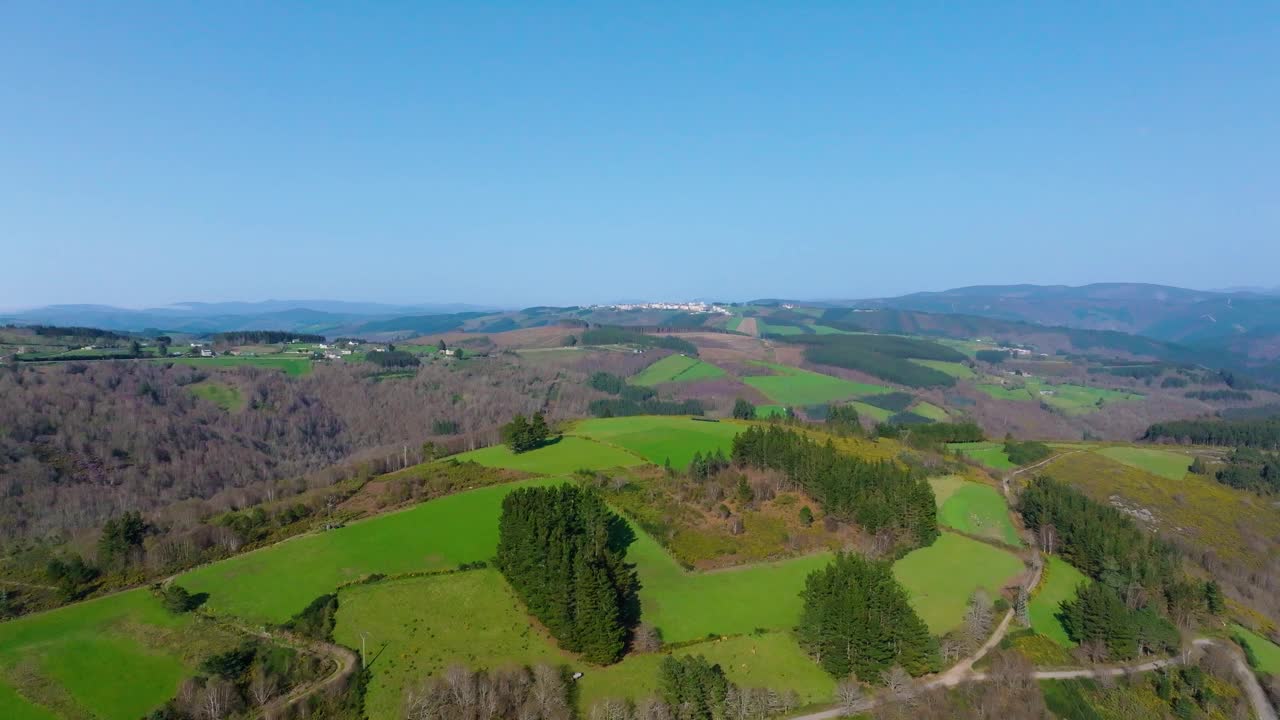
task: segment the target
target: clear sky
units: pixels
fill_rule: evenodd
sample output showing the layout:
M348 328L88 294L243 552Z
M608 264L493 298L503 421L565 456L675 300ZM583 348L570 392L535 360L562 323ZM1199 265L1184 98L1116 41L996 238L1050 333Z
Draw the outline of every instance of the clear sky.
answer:
M178 301L317 297L402 302L581 303L630 298L864 297L984 283L1140 281L1203 287L1280 283L1280 4L1260 3L1005 3L843 2L515 3L483 2L14 2L0 2L0 308L79 301L144 307Z

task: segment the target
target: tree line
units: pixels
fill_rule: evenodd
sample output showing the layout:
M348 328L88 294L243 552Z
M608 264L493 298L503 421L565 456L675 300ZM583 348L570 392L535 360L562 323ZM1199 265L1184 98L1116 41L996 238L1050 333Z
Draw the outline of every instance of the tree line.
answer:
M1217 481L1231 487L1263 494L1273 494L1280 493L1280 456L1248 448L1237 448L1227 459L1226 466L1217 470L1214 475ZM1198 459L1192 464L1192 471L1204 471L1203 462Z
M595 491L567 484L557 487L516 489L503 500L496 564L531 613L554 635L562 648L579 653L590 662L606 665L622 657L630 630L639 619L638 581L633 567L625 562L626 548L634 538L626 522L610 511Z
M415 355L406 351L387 349L389 350L369 352L364 357L365 362L385 368L411 368L420 366L420 359Z
M641 415L702 415L705 409L701 401L695 399L685 400L662 400L653 398L642 401L636 401L623 398L591 400L588 408L591 415L602 418Z
M775 425L752 427L737 435L733 442L732 460L742 465L779 470L818 501L827 513L855 521L871 533L889 531L908 544L920 546L931 544L938 535L935 498L927 481L909 469L893 461L869 461L840 453L830 441L821 445L802 433Z
M911 606L906 592L894 576L889 562L869 560L859 555L840 553L828 566L810 573L801 594L804 606L796 632L801 644L828 673L837 678L853 676L865 682L882 682L882 676L896 665L912 675L920 675L937 669L940 664L937 642L930 634L927 626Z
M1034 479L1022 493L1017 506L1028 528L1035 532L1042 551L1058 554L1095 581L1080 588L1075 599L1062 605L1064 624L1075 640L1093 646L1086 649L1098 660L1131 657L1137 653L1167 651L1178 647L1178 628L1189 629L1204 615L1223 612L1222 593L1216 582L1195 582L1182 573L1180 553L1171 545L1142 531L1129 517L1114 508L1096 502L1070 486L1044 475Z
M527 419L521 414L516 415L513 420L502 427L501 433L504 443L510 448L512 452L517 454L540 448L548 442L551 434L543 413L539 411L534 413L531 419Z
M640 403L655 398L656 392L651 388L628 384L623 377L612 373L604 372L594 372L589 379L588 385L594 389L613 395L619 396L624 400Z
M698 354L697 348L693 343L677 337L652 335L635 329L617 326L596 326L581 333L580 342L585 345L631 345L644 348L658 348L671 350L693 356Z
M271 344L288 343L296 341L306 343L324 343L325 339L324 335L265 330L240 330L213 334L211 338L214 343L230 345Z
M1260 419L1238 420L1180 420L1151 424L1144 435L1143 440L1223 446L1246 447L1265 449L1280 449L1280 416Z

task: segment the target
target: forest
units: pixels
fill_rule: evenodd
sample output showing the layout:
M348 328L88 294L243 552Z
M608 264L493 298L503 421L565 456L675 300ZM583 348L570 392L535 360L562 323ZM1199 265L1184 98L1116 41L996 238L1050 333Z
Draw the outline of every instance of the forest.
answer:
M295 342L310 343L324 343L326 338L322 335L265 330L241 330L243 331L225 332L217 333L211 336L212 342L223 345L244 345L261 344L265 345Z
M1195 582L1182 573L1180 553L1171 545L1142 531L1129 517L1114 508L1098 503L1066 484L1041 475L1032 481L1021 495L1018 508L1029 529L1035 532L1042 551L1059 554L1096 582L1080 587L1076 598L1062 605L1067 632L1098 660L1133 657L1137 654L1168 651L1178 646L1178 628L1190 629L1206 615L1221 613L1223 606L1222 593L1216 582Z
M660 348L683 353L692 356L698 356L698 348L686 340L676 337L647 334L634 329L615 326L596 326L581 333L580 342L585 345L632 345L644 348Z
M608 664L620 659L639 616L638 581L633 567L625 562L626 549L634 537L625 522L609 510L596 492L567 484L558 487L518 489L503 500L496 564L531 613L548 629L564 649L581 654L589 663Z
M922 546L930 544L938 535L935 498L928 482L909 469L892 461L869 461L842 454L831 443L819 444L801 433L774 425L750 428L734 437L732 459L742 465L777 470L816 499L827 513L853 520L871 533L890 532L907 545Z
M1150 441L1168 441L1182 443L1267 449L1280 449L1280 416L1260 419L1240 420L1180 420L1152 424L1147 430L1143 439Z
M805 345L804 356L809 362L861 371L888 381L915 388L948 387L955 385L955 378L938 370L906 361L910 358L959 362L966 359L963 354L929 341L889 336L828 334L830 335L791 335L779 339L789 343Z
M1251 448L1237 448L1227 459L1225 467L1217 470L1214 475L1217 481L1234 488L1264 494L1273 494L1280 493L1280 457L1275 454L1262 452ZM1200 469L1193 463L1193 470Z
M940 662L937 644L924 622L910 605L907 593L895 578L889 562L869 560L857 554L840 553L829 565L809 574L802 592L803 610L796 632L802 645L828 673L837 678L853 676L864 682L881 683L892 667L899 667L916 676L938 669Z

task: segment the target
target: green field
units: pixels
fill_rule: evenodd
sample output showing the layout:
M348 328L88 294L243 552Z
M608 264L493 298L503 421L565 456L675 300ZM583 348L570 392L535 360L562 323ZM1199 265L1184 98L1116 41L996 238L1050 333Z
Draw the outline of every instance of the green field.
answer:
M1009 387L1000 384L990 383L979 383L975 387L979 390L996 399L1003 400L1026 402L1030 402L1034 399L1030 392L1023 386Z
M925 338L951 348L963 353L971 358L975 358L978 351L995 349L994 345L967 340L960 340L944 338Z
M756 418L765 419L776 415L785 417L787 406L781 405L766 404L756 406Z
M640 457L621 449L576 436L565 436L558 441L538 449L518 454L513 453L506 445L496 445L452 456L459 462L472 461L485 466L507 468L542 475L566 475L581 469L600 470L617 467L628 467L644 463Z
M962 482L958 485L950 477L929 479L934 488L939 507L938 520L940 524L972 535L994 539L1019 547L1021 542L1010 519L1009 510L1003 497L997 489L988 485L972 482ZM940 493L939 484L944 484Z
M911 412L938 422L946 422L949 418L948 413L942 408L927 402L919 401L909 409Z
M984 587L994 598L1002 587L1023 571L1023 564L1015 555L981 542L945 531L931 546L913 551L894 564L894 574L907 590L914 607L933 633L942 634L958 626L962 621L969 599L978 587Z
M592 667L559 650L543 632L530 626L525 611L497 571L483 570L449 575L401 580L349 588L341 592L335 637L338 642L359 648L362 633L366 633L372 679L366 703L368 717L395 717L407 688L457 662L474 667L499 667L510 664L560 663L585 674L578 684L580 708L587 709L597 700L608 697L639 698L656 692L657 667L662 655L633 655L609 667ZM701 654L722 665L731 679L743 685L796 690L806 702L829 700L834 681L802 652L788 633L769 633L696 644L677 650L676 654Z
M973 379L976 375L972 369L965 365L959 362L955 362L932 360L911 359L910 362L939 371L958 379L964 380Z
M1011 470L1016 467L1009 459L1005 452L1003 443L993 442L974 442L970 443L947 443L947 450L956 451L991 468L998 470Z
M784 365L757 361L751 364L771 369L774 374L765 376L742 376L741 380L759 391L775 403L790 406L805 406L822 404L858 396L891 392L889 388L873 384L859 383Z
M894 414L893 412L867 403L855 401L846 403L854 408L860 417L866 417L878 422L887 422Z
M1240 625L1232 624L1232 632L1242 638L1250 649L1257 660L1257 669L1263 673L1280 674L1280 646Z
M310 359L297 357L290 358L270 357L244 357L225 356L209 358L171 358L154 360L154 362L173 363L205 368L230 369L248 366L280 370L291 376L300 376L311 372L312 364Z
M787 336L794 335L801 335L806 333L804 328L796 325L774 324L767 323L763 318L757 318L758 333L762 336L768 334Z
M677 382L684 382L717 378L726 375L721 368L698 359L680 354L665 357L650 365L642 371L629 379L630 383L643 386L652 386L664 383Z
M1079 585L1089 580L1082 573L1057 555L1048 556L1043 579L1031 599L1029 610L1032 626L1036 632L1053 640L1064 647L1072 647L1076 644L1070 640L1061 622L1056 616L1060 609L1060 603L1074 598Z
M673 468L684 468L688 466L695 452L707 453L719 450L727 455L731 453L733 437L746 428L743 424L728 421L708 422L677 416L637 416L631 417L585 420L576 424L570 432L609 445L615 445L630 451L656 465L662 465L669 459Z
M830 702L834 692L834 680L805 654L790 632L769 632L758 634L721 638L680 648L671 653L678 656L702 655L710 662L721 665L729 679L743 687L766 687L780 691L795 690L803 703ZM663 656L659 654L630 655L619 663L608 667L587 669L584 678L580 681L581 693L580 705L588 709L598 700L606 698L626 698L637 699L657 694L658 666Z
M145 590L133 590L0 624L0 709L5 717L35 720L55 716L98 717L114 720L136 720L174 695L181 680L189 675L197 659L206 653L225 649L228 640L205 626L197 630L194 616L172 616Z
M1098 449L1097 453L1113 460L1154 474L1172 480L1181 480L1187 473L1192 458L1180 453L1152 448L1145 448L1117 446Z
M189 385L188 389L198 397L214 403L230 412L238 412L246 406L245 399L237 387L210 380L205 380L200 382Z
M975 385L978 389L996 399L1026 402L1042 402L1069 415L1088 414L1109 403L1138 400L1142 399L1143 395L1101 388L1089 387L1067 383L1061 384L1047 384L1033 378L1029 378L1024 381L1024 385L1008 387L993 383L982 383Z
M438 499L399 512L383 515L336 530L307 535L197 569L180 576L176 581L192 592L209 592L207 608L215 612L229 614L254 622L283 622L320 595L332 591L340 584L374 573L388 574L452 568L462 563L491 559L497 545L497 527L502 499L515 487L555 484L557 480L545 479L483 488Z

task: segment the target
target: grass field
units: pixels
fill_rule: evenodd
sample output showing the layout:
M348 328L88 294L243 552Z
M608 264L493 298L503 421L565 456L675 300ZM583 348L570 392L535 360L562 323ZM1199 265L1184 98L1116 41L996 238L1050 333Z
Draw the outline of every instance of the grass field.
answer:
M994 539L1019 547L1021 542L1010 519L1009 510L1003 497L997 489L988 485L963 480L957 485L952 476L944 478L931 478L939 508L938 519L940 524L972 535Z
M1078 586L1088 580L1082 573L1057 555L1050 555L1047 561L1044 572L1044 576L1029 603L1029 613L1033 629L1038 633L1047 637L1064 647L1074 647L1075 643L1070 640L1061 622L1056 616L1060 609L1060 604L1075 597Z
M893 412L867 403L856 401L851 401L846 403L854 408L860 417L866 417L878 422L887 422L894 414Z
M948 443L947 448L952 451L956 451L991 468L998 470L1011 470L1016 467L1009 459L1004 450L1003 443L993 442L973 442L971 443Z
M725 375L724 371L719 367L692 357L678 354L665 357L650 365L629 380L633 385L652 386L664 383L693 381L717 378Z
M1257 662L1257 669L1265 673L1280 674L1280 646L1242 626L1233 624L1232 632L1240 636L1248 646L1256 658Z
M203 623L197 631L197 618L169 614L146 590L134 590L0 624L0 710L5 718L36 720L56 716L135 720L173 696L181 680L190 674L195 663L204 656L227 648L233 641Z
M776 415L785 416L787 407L783 405L764 404L766 405L756 405L756 418L765 419Z
M511 664L561 663L585 674L579 682L579 705L584 711L599 699L610 697L640 698L655 692L660 655L633 655L609 667L592 667L559 650L545 634L529 624L526 613L500 574L491 569L450 575L401 580L346 589L341 593L335 638L338 642L359 648L361 632L367 634L372 679L365 707L369 717L395 717L407 688L455 663L491 668ZM789 633L768 633L696 644L679 650L675 654L700 654L721 665L732 680L744 685L796 690L806 702L830 699L834 682L802 652Z
M972 379L977 376L972 369L965 365L959 362L955 362L932 360L911 359L910 362L939 371L958 379L965 380Z
M1118 446L1098 449L1099 454L1123 464L1138 468L1171 480L1181 480L1187 473L1192 458L1180 453L1152 448Z
M949 418L948 413L942 408L927 402L921 401L909 408L911 412L938 422L946 422Z
M766 376L742 376L742 381L758 390L775 403L790 406L802 406L822 404L858 396L890 392L889 388L875 384L859 383L784 365L757 361L753 364L771 369L774 374Z
M189 385L188 389L196 396L216 404L229 412L240 412L247 404L238 387L210 380L205 380L200 382Z
M793 335L801 335L806 333L804 328L796 325L771 324L764 320L757 318L757 322L758 334L762 336L768 334L788 336Z
M1008 387L994 383L979 383L975 387L979 390L996 399L1003 400L1026 402L1030 402L1034 399L1031 394L1025 387Z
M913 551L894 564L894 574L908 591L912 604L933 633L941 634L961 624L969 598L978 587L983 587L994 597L1003 586L1024 570L1022 562L1014 555L978 541L945 531L931 546Z
M248 366L280 370L291 376L300 376L311 372L312 366L311 360L306 358L246 357L225 356L209 358L174 358L158 359L154 361L188 365L205 368L231 369Z
M636 416L632 417L584 420L575 425L570 433L598 441L602 444L615 445L630 451L656 465L661 465L669 459L673 468L686 468L696 452L708 453L719 449L729 456L733 437L746 428L743 424L725 421L717 422L700 421L678 416Z
M1101 388L1070 384L1047 384L1033 378L1027 378L1023 386L1008 387L994 383L978 383L976 387L993 398L998 399L1025 402L1042 402L1069 415L1078 415L1093 412L1109 403L1138 400L1143 399L1142 395Z
M587 439L570 435L562 438L557 442L531 451L515 454L506 445L497 445L452 456L459 462L472 461L485 466L507 468L542 475L565 475L580 469L602 469L633 466L644 462L641 458L624 450Z
M207 608L215 612L234 615L253 622L281 622L291 617L318 596L334 590L338 585L369 574L448 569L462 563L490 559L497 547L497 527L502 499L515 487L556 484L557 480L547 479L483 488L430 501L400 512L384 515L327 532L307 535L188 572L176 581L192 592L209 592Z
M795 690L803 703L830 702L834 693L834 680L806 655L789 632L769 632L757 634L716 639L681 648L671 653L678 656L703 655L708 661L721 665L729 679L743 687L766 687L780 691ZM626 698L637 699L657 694L658 666L663 656L659 654L631 655L614 666L589 669L581 682L581 707L589 709L596 701L606 698Z

